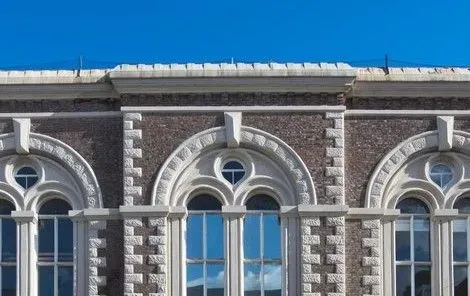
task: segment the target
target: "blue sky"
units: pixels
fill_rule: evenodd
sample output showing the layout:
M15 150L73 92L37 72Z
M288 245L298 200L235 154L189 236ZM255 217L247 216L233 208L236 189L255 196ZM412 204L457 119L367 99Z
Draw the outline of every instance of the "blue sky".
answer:
M78 63L78 57L82 55L85 68L96 67L108 67L118 63L225 62L262 62L343 61L358 65L382 65L385 53L389 54L392 64L413 66L410 62L427 65L470 65L470 1L398 0L381 1L287 0L205 0L194 1L172 0L168 1L154 0L111 1L105 0L55 1L7 0L2 2L0 13L0 68L74 68Z

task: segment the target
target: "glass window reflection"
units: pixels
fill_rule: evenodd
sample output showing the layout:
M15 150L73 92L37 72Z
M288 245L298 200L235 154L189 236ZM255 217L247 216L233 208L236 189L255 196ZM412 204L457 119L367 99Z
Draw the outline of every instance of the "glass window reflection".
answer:
M279 214L279 206L273 198L263 194L254 196L249 199L246 204L248 212L244 220L244 296L260 295L281 296L281 268L282 264L281 257L281 228Z
M398 203L396 208L400 209L401 215L395 224L395 249L396 271L396 295L401 296L426 296L431 295L431 226L429 218L429 209L424 202L416 198L406 198Z
M0 231L1 243L0 250L1 248L0 261L0 287L1 295L12 296L16 295L16 261L17 231L16 222L11 217L11 211L15 210L14 205L8 201L0 199Z
M470 223L470 198L466 197L457 200L454 205L454 209L457 209L460 217L452 222L453 255L453 282L454 296L466 295L470 293L468 289L468 280L470 269L470 260L469 255L470 239L469 235Z
M70 205L65 201L61 199L52 199L45 202L39 210L38 237L39 242L38 259L38 274L39 272L38 284L39 296L61 295L66 296L73 296L73 224L68 216L68 211L72 209Z
M224 244L224 223L223 218L220 213L221 205L217 199L208 195L201 195L192 199L188 204L188 216L186 222L186 252L187 256L186 267L186 290L187 296L217 296L225 294L225 267Z

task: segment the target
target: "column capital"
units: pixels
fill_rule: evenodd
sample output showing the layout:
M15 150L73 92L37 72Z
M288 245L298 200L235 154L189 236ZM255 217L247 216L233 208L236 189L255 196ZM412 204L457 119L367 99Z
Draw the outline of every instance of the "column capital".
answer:
M12 211L11 214L12 218L18 223L24 223L33 222L37 222L37 216L35 212L33 211Z
M222 206L222 215L227 218L242 218L245 216L247 209L246 211L246 206L235 206L229 205L231 206Z
M438 221L443 222L452 220L458 217L458 210L456 209L435 209L432 215L432 220L434 221Z

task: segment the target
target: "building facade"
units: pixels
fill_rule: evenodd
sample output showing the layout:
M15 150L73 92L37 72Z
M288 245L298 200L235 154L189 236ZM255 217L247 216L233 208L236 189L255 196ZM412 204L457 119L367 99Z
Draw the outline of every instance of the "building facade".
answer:
M109 70L0 72L0 289L3 295L34 296L52 295L199 296L279 296L292 295L313 296L470 295L467 283L470 267L470 70L461 68L354 68L344 64L271 64L124 65Z

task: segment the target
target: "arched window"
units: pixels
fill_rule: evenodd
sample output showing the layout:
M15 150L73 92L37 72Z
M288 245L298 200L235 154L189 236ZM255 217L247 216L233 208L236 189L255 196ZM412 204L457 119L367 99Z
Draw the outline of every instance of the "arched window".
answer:
M432 266L431 259L431 238L429 214L429 210L426 204L418 198L406 198L398 203L396 208L401 210L401 214L396 223L395 244L396 276L396 296L418 296L431 295L431 270Z
M1 277L0 286L1 295L10 296L16 295L16 253L16 223L11 217L11 211L15 210L14 204L0 198L0 235L1 239L0 250L0 273Z
M61 199L53 199L45 202L39 209L38 250L38 286L39 296L73 296L73 225L68 216L68 211L72 209L68 203Z
M464 295L470 295L470 291L468 288L468 282L470 263L469 253L470 247L470 239L469 235L470 225L470 198L460 198L454 205L454 209L457 209L462 218L454 221L453 222L453 276L454 282L453 287L455 296Z
M279 211L280 208L278 204L272 197L262 194L251 197L246 204L247 212L244 222L244 234L243 238L244 252L244 296L256 295L265 296L281 296L281 269L282 265L281 254L281 239Z
M221 215L221 204L217 198L204 194L195 197L191 199L187 206L188 212L186 238L186 296L214 296L225 295L225 264L223 219Z

